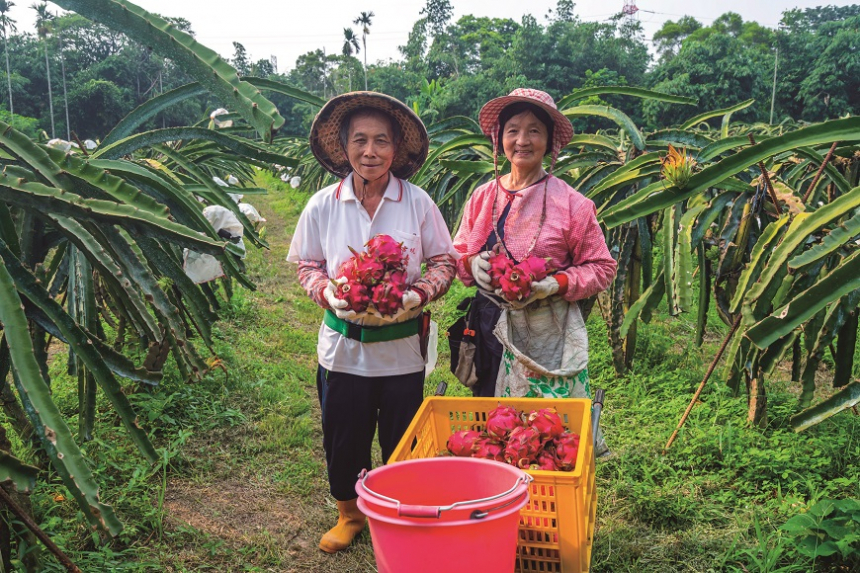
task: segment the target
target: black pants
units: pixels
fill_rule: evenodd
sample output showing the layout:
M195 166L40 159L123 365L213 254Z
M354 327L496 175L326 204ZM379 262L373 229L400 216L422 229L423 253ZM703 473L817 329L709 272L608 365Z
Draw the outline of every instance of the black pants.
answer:
M331 494L337 501L346 501L356 498L355 485L361 469L372 469L371 456L372 441L378 425L379 440L384 463L389 458L422 403L423 395L424 371L404 375L383 377L364 377L351 374L328 371L319 365L317 376L317 387L321 408L324 446Z
M472 303L472 324L476 334L476 348L475 365L478 382L472 389L473 395L477 397L490 397L494 396L497 378L501 363L503 352L503 347L493 333L501 313L501 309L479 291Z

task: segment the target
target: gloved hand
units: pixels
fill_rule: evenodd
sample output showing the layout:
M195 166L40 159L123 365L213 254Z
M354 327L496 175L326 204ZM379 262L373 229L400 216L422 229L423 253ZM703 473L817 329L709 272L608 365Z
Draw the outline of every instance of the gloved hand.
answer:
M517 310L521 309L538 300L549 297L558 292L559 288L559 283L554 277L549 276L542 280L531 283L531 293L529 297L518 301L508 301L504 297L501 289L496 289L495 293L508 303L513 309Z
M347 282L347 277L343 277L329 281L323 292L324 297L330 307L337 317L343 320L351 320L359 316L355 311L347 309L348 305L347 301L339 299L335 296L337 288L340 284Z
M379 318L384 321L389 322L398 322L402 316L420 306L422 300L420 295L412 289L408 289L402 296L402 308L398 309L393 315L382 315L372 307L369 308L368 313Z
M472 275L475 280L478 287L486 291L492 291L491 280L489 273L491 266L489 260L492 254L488 251L484 251L472 257L471 262L471 271Z

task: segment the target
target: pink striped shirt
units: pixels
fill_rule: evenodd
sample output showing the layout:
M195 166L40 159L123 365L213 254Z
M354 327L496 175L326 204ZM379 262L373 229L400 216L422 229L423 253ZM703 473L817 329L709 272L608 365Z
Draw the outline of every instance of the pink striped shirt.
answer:
M468 258L482 251L492 228L493 205L496 201L496 217L500 216L508 201L514 201L504 225L504 242L512 256L518 260L524 259L536 233L541 230L531 255L543 258L550 257L550 266L565 276L559 280L564 298L570 302L587 298L607 288L615 276L617 264L610 254L596 216L594 203L556 177L550 175L547 184L546 216L543 225L540 224L544 198L544 180L518 192L508 192L492 181L476 189L466 206L461 224L454 239L454 247L461 255L457 262L458 275L465 285L474 285Z

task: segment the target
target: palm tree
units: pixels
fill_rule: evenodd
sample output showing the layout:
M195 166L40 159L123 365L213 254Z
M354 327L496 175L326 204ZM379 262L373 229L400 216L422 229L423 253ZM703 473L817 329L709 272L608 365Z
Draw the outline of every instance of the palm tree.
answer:
M46 73L48 86L49 104L49 109L51 124L51 137L55 139L55 130L50 69L48 55L48 48L47 37L51 31L51 22L55 16L48 11L46 2L39 4L34 4L30 7L35 10L37 14L35 25L39 38L43 41L45 51Z
M357 54L360 50L360 49L357 39L352 28L344 28L344 42L342 50L342 53L345 58L348 67L349 87L349 91L352 91L351 80L351 72L352 68L349 62L349 58L355 53Z
M16 32L15 21L8 17L8 13L15 3L4 0L0 0L0 26L2 29L6 67L7 84L9 96L10 120L10 125L14 126L14 111L11 82L11 75L8 48L7 31Z
M372 12L361 12L360 16L354 20L354 24L362 26L362 37L364 52L364 64L365 86L365 92L368 88L367 79L367 60L366 37L369 33L369 28L372 24L371 19L375 14Z

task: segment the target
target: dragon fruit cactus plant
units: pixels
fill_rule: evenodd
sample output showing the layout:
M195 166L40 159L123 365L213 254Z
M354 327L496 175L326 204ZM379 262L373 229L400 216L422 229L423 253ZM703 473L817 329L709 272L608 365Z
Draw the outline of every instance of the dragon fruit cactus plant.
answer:
M523 425L523 421L521 413L515 407L498 404L500 405L488 413L486 427L486 431L490 436L502 441L507 440L509 435L515 428Z
M408 288L405 269L408 261L404 246L388 235L379 234L370 239L366 244L367 251L359 252L349 246L353 256L342 264L338 272L338 278L347 278L346 282L339 285L336 294L337 298L347 301L349 309L358 312L365 312L371 305L381 314L387 316L394 315L402 306L402 296Z
M449 452L455 456L462 457L470 457L473 453L473 447L481 436L478 431L470 430L463 430L452 433L447 442L447 448Z

